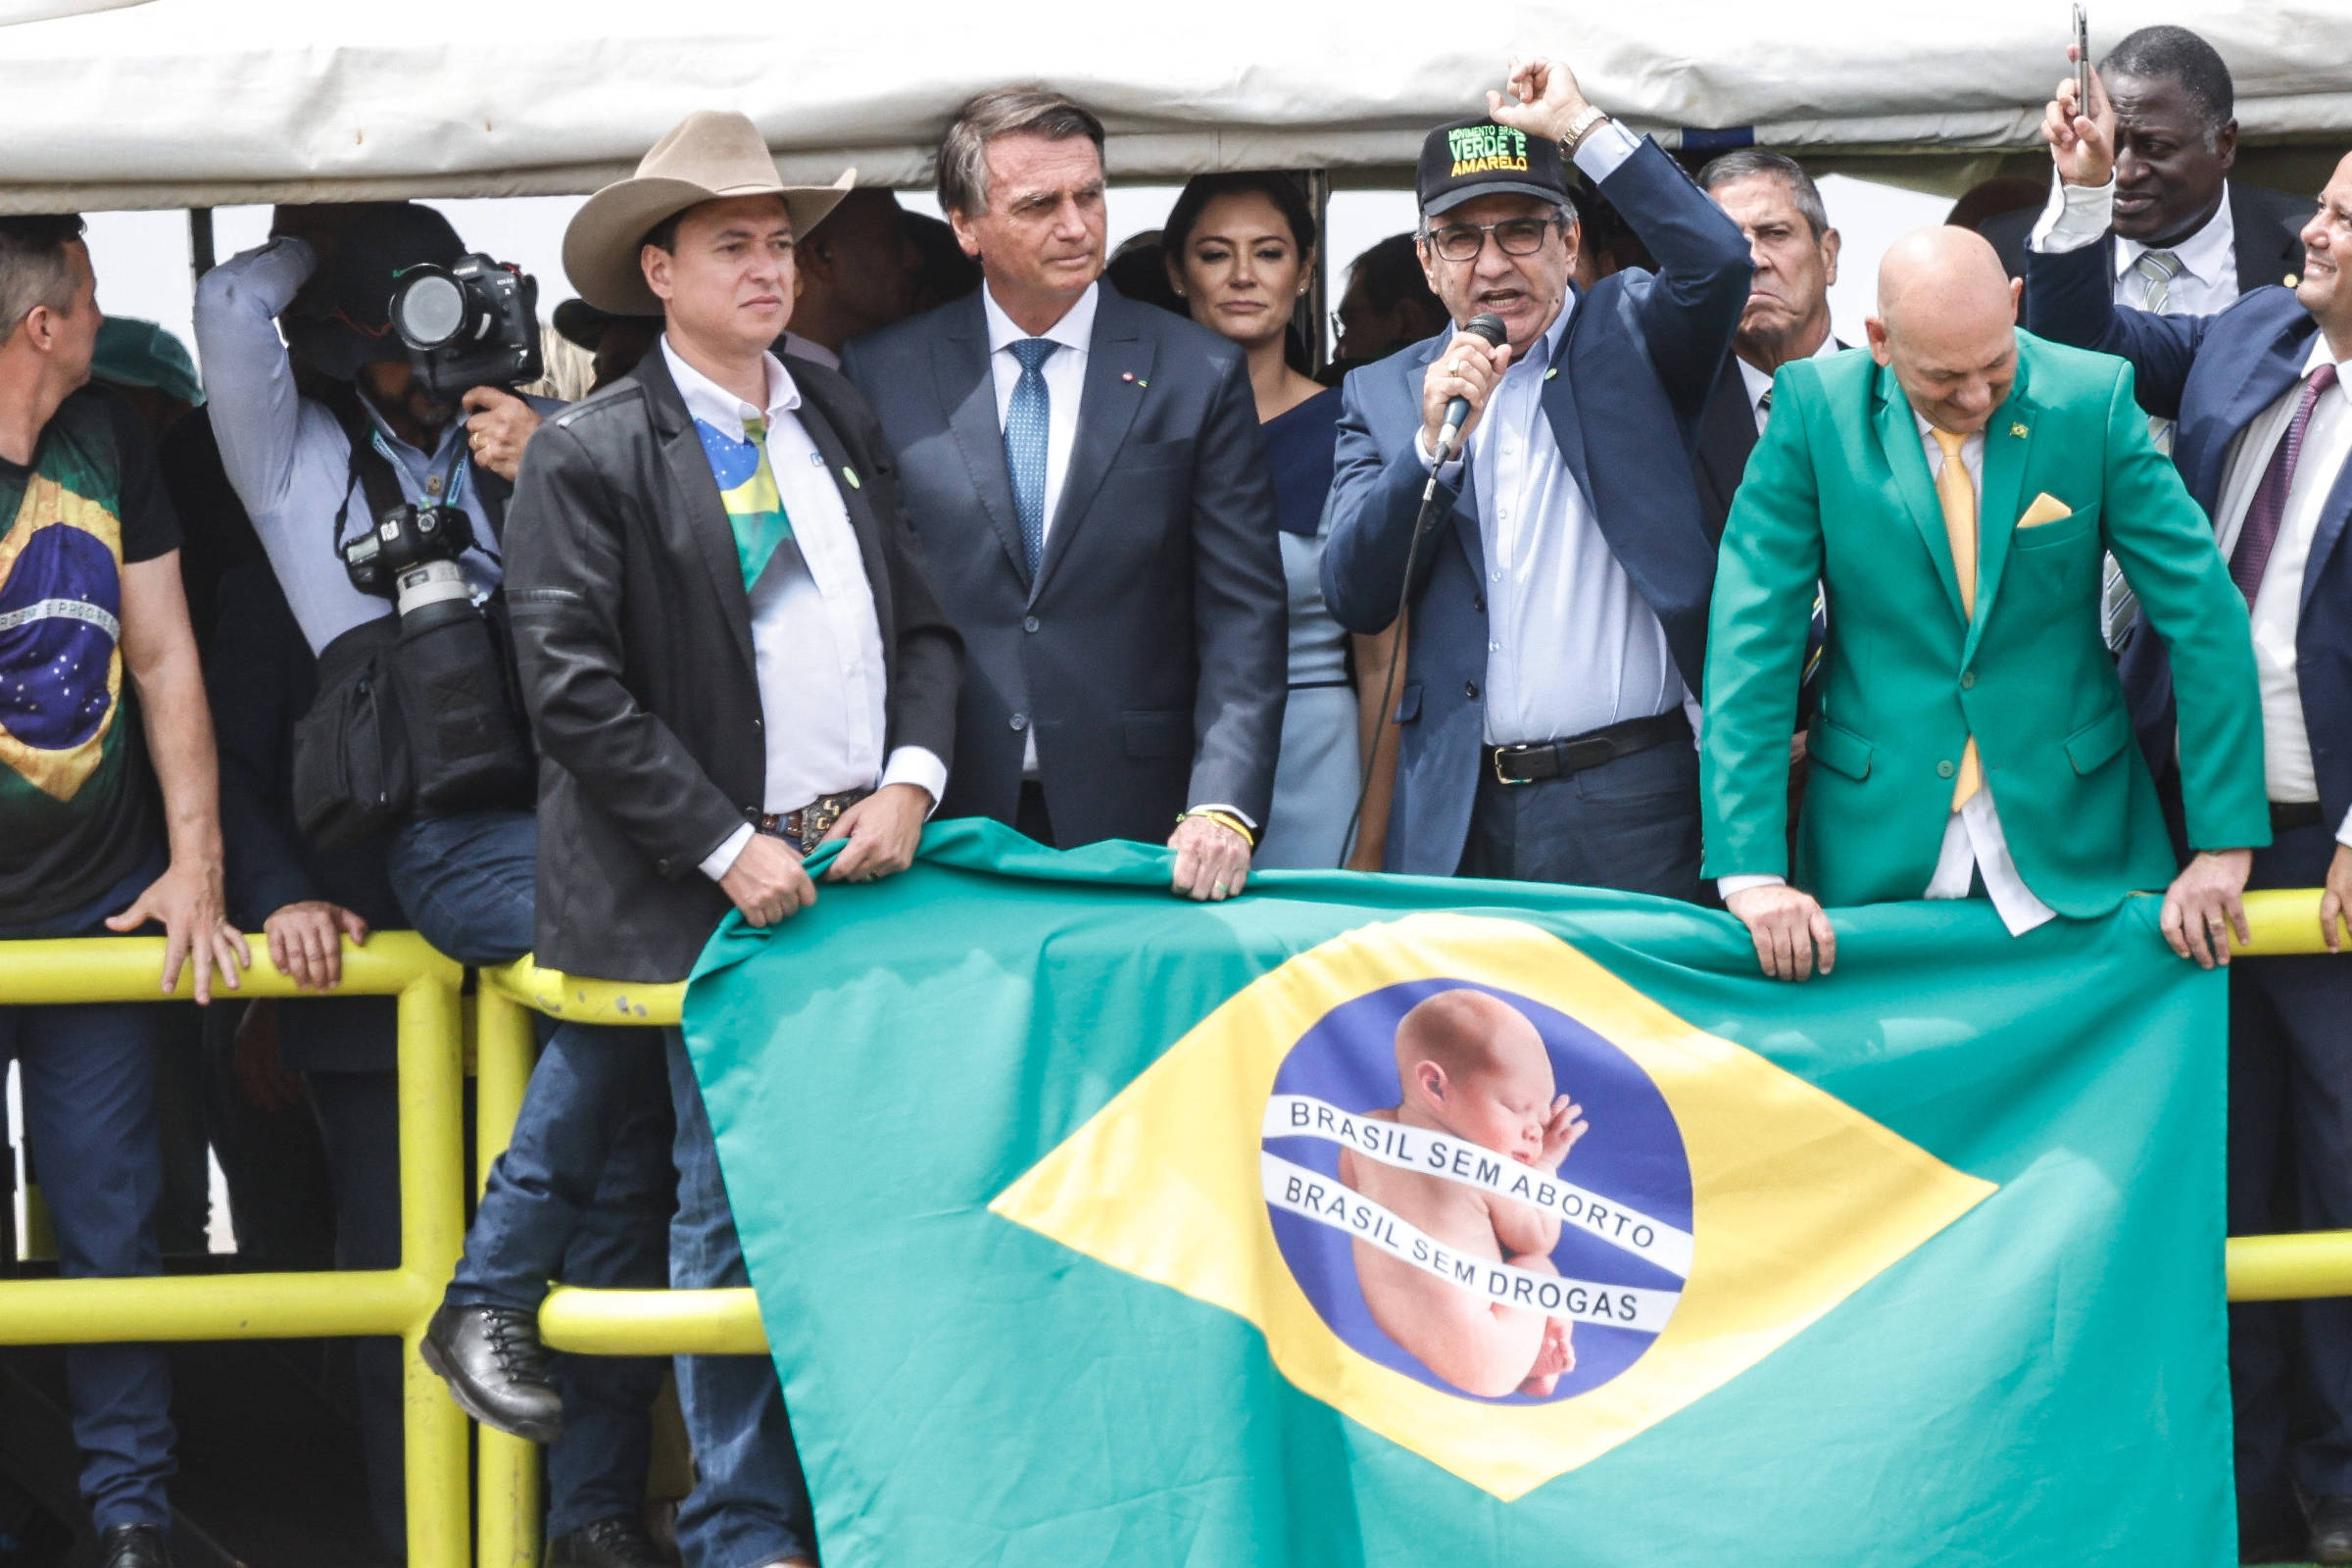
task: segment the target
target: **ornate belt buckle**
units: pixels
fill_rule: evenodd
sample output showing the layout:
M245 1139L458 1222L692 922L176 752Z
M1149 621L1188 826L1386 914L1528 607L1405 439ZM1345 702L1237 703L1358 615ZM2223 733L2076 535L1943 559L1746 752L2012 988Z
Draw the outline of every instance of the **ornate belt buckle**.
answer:
M818 798L803 810L801 840L805 853L822 841L842 814L850 801L849 797L836 795Z

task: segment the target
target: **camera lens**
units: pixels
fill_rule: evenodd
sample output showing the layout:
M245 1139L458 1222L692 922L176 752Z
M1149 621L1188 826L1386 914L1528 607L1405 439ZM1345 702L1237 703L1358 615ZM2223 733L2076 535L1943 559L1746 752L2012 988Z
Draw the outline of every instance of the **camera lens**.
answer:
M406 281L393 302L394 324L405 341L419 348L434 348L456 337L464 326L467 308L465 293L459 283L444 273L430 272Z

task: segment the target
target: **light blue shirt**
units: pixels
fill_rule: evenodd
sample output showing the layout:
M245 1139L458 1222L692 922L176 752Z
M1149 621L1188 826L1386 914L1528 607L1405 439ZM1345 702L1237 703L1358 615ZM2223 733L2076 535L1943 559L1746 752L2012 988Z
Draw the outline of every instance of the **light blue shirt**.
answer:
M1683 704L1688 694L1659 621L1602 537L1593 506L1562 456L1542 400L1545 382L1552 374L1577 300L1571 293L1543 336L1509 367L1469 440L1467 457L1449 463L1442 478L1458 485L1464 462L1471 467L1486 574L1489 636L1483 736L1489 746L1570 738L1620 721L1657 715ZM1614 172L1640 144L1615 122L1601 122L1579 146L1575 162L1596 183ZM1585 395L1606 397L1609 389L1595 386Z

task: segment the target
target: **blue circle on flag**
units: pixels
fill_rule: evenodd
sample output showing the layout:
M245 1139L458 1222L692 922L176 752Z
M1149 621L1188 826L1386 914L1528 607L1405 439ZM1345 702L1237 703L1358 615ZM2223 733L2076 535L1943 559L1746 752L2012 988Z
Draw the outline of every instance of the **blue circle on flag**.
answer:
M0 728L35 751L66 751L94 737L111 710L110 675L116 640L108 626L120 615L120 589L114 556L105 542L81 528L52 524L30 533L0 590ZM68 612L86 604L96 616Z
M1329 1011L1292 1047L1276 1076L1266 1135L1268 1213L1282 1257L1326 1326L1367 1358L1449 1395L1498 1404L1543 1404L1589 1392L1624 1373L1654 1342L1685 1282L1691 1216L1691 1180L1684 1142L1671 1110L1649 1076L1615 1044L1557 1009L1503 989L1452 978L1402 982L1355 998ZM1449 991L1480 992L1514 1008L1540 1036L1556 1090L1576 1102L1587 1125L1547 1184L1544 1173L1439 1129L1414 1127L1396 1137L1405 1094L1396 1054L1398 1023L1421 1002ZM1563 1325L1574 1364L1550 1378L1531 1377L1503 1393L1469 1389L1431 1366L1513 1367L1523 1346L1534 1344L1530 1374L1544 1371L1557 1348L1528 1339L1547 1321ZM1546 1259L1558 1282L1547 1292L1535 1252L1510 1253L1495 1225L1523 1233L1532 1215L1559 1224ZM1526 1191L1544 1200L1499 1222L1473 1217L1509 1201L1504 1191ZM1343 1180L1343 1149L1359 1180L1392 1200L1372 1202ZM1389 1157L1375 1161L1360 1146L1377 1144Z

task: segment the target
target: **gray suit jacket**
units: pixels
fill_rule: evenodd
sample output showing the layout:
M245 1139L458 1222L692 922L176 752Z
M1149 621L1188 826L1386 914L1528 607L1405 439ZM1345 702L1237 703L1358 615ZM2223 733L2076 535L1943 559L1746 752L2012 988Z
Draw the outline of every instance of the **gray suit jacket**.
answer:
M1269 810L1286 690L1286 600L1273 490L1243 355L1237 345L1171 313L1133 303L1101 287L1073 451L1036 581L1029 579L997 409L984 308L979 294L852 342L843 368L874 407L944 604L965 642L968 662L943 815L986 815L1010 824L1017 813L1026 741L1034 732L1046 803L1061 847L1114 838L1163 843L1188 805L1232 805L1262 824Z

